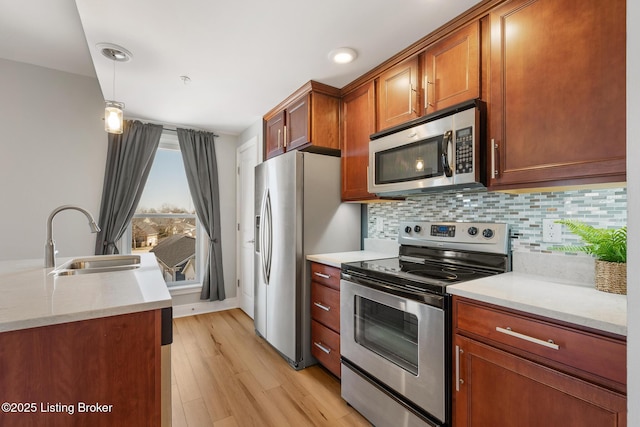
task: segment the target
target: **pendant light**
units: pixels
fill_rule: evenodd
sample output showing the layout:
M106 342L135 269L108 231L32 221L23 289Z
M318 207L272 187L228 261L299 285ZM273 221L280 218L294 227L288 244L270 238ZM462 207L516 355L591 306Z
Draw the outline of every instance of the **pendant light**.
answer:
M123 112L125 104L114 100L105 100L105 115L104 119L105 123L105 131L114 134L123 134ZM106 43L101 43L96 45L103 55L113 61L112 95L115 100L115 68L116 62L127 62L132 59L132 54L127 50L117 45Z

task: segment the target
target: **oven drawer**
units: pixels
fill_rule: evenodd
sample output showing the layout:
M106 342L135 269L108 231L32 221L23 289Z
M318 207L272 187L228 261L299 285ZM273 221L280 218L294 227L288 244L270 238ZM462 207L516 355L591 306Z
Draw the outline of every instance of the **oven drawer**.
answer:
M560 364L622 384L626 384L626 370L620 368L626 366L626 342L619 340L572 328L571 327L529 317L526 313L505 311L497 307L455 297L454 303L457 314L454 319L454 332L484 341L502 344L514 349L534 355L536 360L546 359L556 366Z
M311 324L311 335L312 355L324 366L340 379L340 335L312 319Z
M340 279L341 269L323 264L319 263L311 262L311 280L332 288L340 291Z
M311 282L311 317L326 326L338 333L340 332L340 292L314 282Z

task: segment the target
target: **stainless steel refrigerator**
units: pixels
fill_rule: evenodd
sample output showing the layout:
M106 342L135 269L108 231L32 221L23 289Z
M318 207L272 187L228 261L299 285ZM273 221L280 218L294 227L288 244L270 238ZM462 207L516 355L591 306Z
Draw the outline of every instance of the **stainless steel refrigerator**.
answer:
M341 204L340 185L340 158L304 152L292 151L268 160L255 167L255 270L254 320L256 332L265 339L296 369L301 369L317 362L311 355L310 322L310 290L309 267L305 256L313 254L360 250L360 204Z

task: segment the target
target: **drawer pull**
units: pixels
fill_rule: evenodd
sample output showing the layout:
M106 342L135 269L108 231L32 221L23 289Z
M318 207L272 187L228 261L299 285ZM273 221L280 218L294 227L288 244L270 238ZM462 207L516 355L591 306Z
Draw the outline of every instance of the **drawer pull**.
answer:
M326 347L320 343L318 342L314 342L314 345L320 349L322 351L327 354L330 354L332 350Z
M314 272L314 275L318 276L325 279L329 279L332 277L329 275L317 272Z
M324 305L319 302L314 302L314 305L319 308L325 311L330 311L331 307L327 306Z
M509 327L506 328L496 327L496 331L521 339L537 344L556 350L559 350L559 345L556 344L551 340L546 341L516 332L512 331Z

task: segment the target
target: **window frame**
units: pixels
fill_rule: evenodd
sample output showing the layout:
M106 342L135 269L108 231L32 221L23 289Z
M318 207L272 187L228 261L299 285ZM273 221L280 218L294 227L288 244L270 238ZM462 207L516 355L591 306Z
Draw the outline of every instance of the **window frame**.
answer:
M196 265L196 280L168 281L165 282L168 288L172 290L186 289L202 287L203 268L202 267L206 261L207 251L208 246L207 243L208 237L195 213L191 214L183 213L178 214L164 213L134 213L132 220L128 224L126 229L119 243L120 248L120 253L131 254L132 250L131 244L133 236L132 223L134 218L194 218L196 227L195 237L196 239L196 251L195 255ZM169 150L180 151L177 135L171 131L163 130L157 150Z

